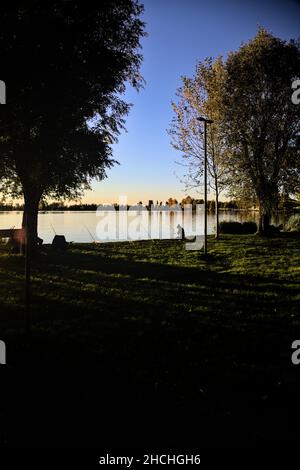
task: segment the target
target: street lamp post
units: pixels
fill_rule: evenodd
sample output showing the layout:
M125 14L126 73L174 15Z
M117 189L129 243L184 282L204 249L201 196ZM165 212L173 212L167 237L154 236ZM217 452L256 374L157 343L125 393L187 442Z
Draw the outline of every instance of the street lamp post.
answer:
M207 255L207 124L212 124L214 120L207 119L203 117L198 117L197 120L203 122L204 122L204 255Z

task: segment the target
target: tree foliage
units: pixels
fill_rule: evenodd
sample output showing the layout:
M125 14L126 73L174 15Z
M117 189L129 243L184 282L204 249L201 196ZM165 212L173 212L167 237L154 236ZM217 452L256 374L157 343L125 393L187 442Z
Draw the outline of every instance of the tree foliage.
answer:
M128 82L139 90L143 82L139 70L142 58L140 52L140 40L144 34L144 25L140 18L143 8L136 0L103 0L97 3L77 0L62 0L51 2L11 2L0 7L1 30L0 35L0 59L2 76L7 88L7 104L0 107L0 173L2 177L2 188L14 195L23 194L26 208L31 212L36 209L39 199L45 196L73 198L79 196L89 185L92 178L103 179L106 175L105 170L114 164L111 144L116 141L118 134L124 125L124 118L130 106L120 98Z
M196 118L201 115L214 121L208 128L208 152L210 181L217 195L220 189L226 187L227 194L243 200L257 200L260 208L260 231L267 230L272 212L277 206L280 193L291 194L299 193L300 181L300 107L292 102L292 83L300 74L300 52L299 43L293 40L287 42L275 37L261 27L256 36L237 51L230 53L225 63L218 57L214 62L210 59L198 64L194 78L182 77L183 85L177 92L178 102L172 104L175 114L170 131L173 147L181 152L188 165L187 179L192 181L196 187L201 183L203 164L203 132Z
M286 42L274 37L264 29L260 28L255 38L245 44L236 52L230 54L226 63L226 81L222 93L223 123L223 130L229 149L227 164L230 171L231 186L249 193L253 192L259 201L261 216L261 230L267 227L272 212L276 207L280 191L293 191L299 182L300 175L299 156L300 109L291 100L292 90L291 86L296 77L300 75L300 53L299 44L294 41Z
M187 170L183 180L187 188L201 186L204 163L204 140L203 123L197 119L201 116L214 121L208 126L207 137L208 181L216 196L216 227L218 236L218 204L219 194L225 189L227 168L223 163L227 152L224 137L221 131L222 117L221 97L220 92L223 86L225 75L224 65L221 56L214 61L210 58L197 64L195 75L191 78L182 76L182 85L177 92L178 101L172 103L174 115L169 131L172 146L182 154Z

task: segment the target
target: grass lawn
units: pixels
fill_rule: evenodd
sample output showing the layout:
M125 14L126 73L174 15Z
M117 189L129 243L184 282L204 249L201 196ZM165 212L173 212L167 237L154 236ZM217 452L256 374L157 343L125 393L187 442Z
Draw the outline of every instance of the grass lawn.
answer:
M1 294L0 339L6 340L8 368L2 368L4 395L0 403L1 438L3 446L37 446L94 445L101 442L136 446L151 442L156 445L250 445L276 439L299 439L300 406L299 401L300 367L291 363L291 343L300 336L300 238L290 237L266 239L251 235L223 235L219 242L209 237L207 260L198 252L186 251L184 243L176 241L148 241L101 244L73 244L66 253L57 253L47 246L34 262L32 289L32 331L29 340L24 333L23 281L24 261L21 256L8 254L3 245L0 250L0 284ZM28 435L25 430L29 419L37 431Z

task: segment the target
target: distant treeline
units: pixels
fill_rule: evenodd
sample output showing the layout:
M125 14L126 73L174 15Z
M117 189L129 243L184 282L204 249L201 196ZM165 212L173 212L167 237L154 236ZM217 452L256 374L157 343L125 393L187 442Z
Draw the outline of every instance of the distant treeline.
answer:
M119 211L120 207L118 203L108 204L68 204L56 202L52 203L41 203L39 207L39 211L96 211L97 209L108 210L114 209ZM167 201L163 202L162 201L154 203L153 200L149 200L147 204L145 204L141 201L134 205L126 205L127 209L134 209L141 210L141 208L145 208L149 210L151 208L158 210L168 209L171 207L182 207L186 204L191 204L194 209L197 204L204 204L204 199L199 199L183 200L179 203L176 199L171 198ZM0 204L0 211L23 211L23 204L16 204L11 203L7 204ZM235 201L227 201L225 202L219 202L219 207L222 209L240 209L239 204ZM215 211L215 200L208 200L208 211Z
M204 199L196 199L189 196L182 199L180 203L176 198L169 198L166 202L149 200L147 204L145 204L141 201L134 205L121 206L121 208L118 203L108 204L66 204L62 202L56 202L48 203L42 202L39 206L39 211L97 211L97 209L105 211L106 210L129 210L127 209L136 210L149 209L158 210L169 210L171 206L174 210L182 208L187 204L191 205L194 210L196 206L204 204ZM244 201L230 200L228 201L219 201L219 209L224 210L259 210L255 201ZM23 211L23 204L16 204L11 203L7 204L0 204L0 211ZM295 200L289 199L290 200L281 203L278 209L283 210L295 209L299 208L299 202ZM215 200L208 200L208 212L215 212Z

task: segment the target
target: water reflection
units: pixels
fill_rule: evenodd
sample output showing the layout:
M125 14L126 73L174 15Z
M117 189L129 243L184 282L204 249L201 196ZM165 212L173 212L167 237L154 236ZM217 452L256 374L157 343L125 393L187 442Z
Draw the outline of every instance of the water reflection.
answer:
M81 242L147 239L152 238L156 239L161 238L177 238L177 224L184 225L186 236L192 236L198 234L202 234L204 229L203 210L201 209L196 213L184 216L182 212L151 212L145 211L141 212L135 211L130 213L124 212L107 211L98 213L94 212L73 211L57 212L39 212L39 235L47 244L51 242L55 234L64 234L68 241ZM236 211L220 211L220 221L234 220L239 222L252 221L258 222L258 211ZM0 229L20 228L22 220L22 212L16 211L0 212ZM208 233L212 234L215 230L215 215L210 213L208 217ZM284 223L284 214L278 213L271 223L277 224Z

